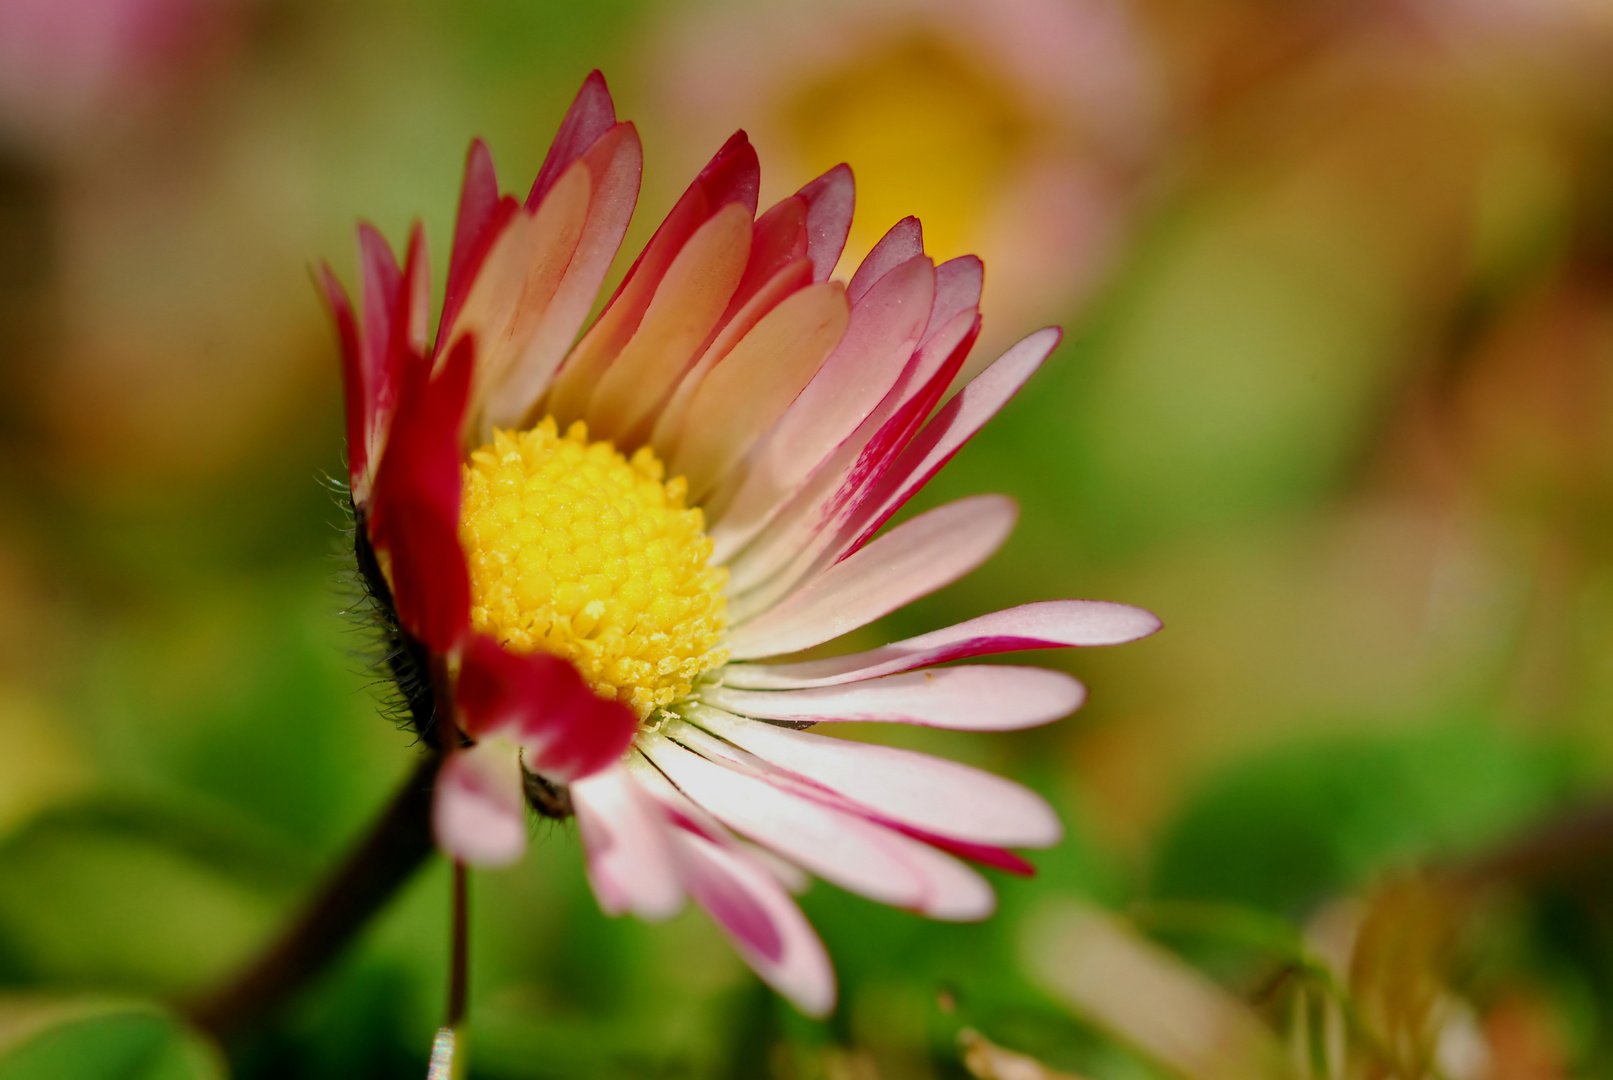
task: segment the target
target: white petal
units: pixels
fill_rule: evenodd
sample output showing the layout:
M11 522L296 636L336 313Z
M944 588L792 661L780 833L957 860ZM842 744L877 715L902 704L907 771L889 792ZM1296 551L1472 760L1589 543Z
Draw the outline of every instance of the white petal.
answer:
M589 878L602 909L613 916L628 911L647 919L663 919L675 913L682 905L683 893L668 843L668 825L663 812L620 764L571 784L570 790L587 855Z
M794 775L823 786L897 824L973 844L1010 847L1046 847L1058 842L1063 829L1053 809L1036 793L1012 781L963 764L904 749L843 740L738 717L713 708L691 704L685 713L694 722L764 761Z
M494 867L512 864L523 854L527 840L524 797L518 748L503 739L493 738L448 755L439 771L434 792L433 827L437 842L451 857L470 865Z
M649 758L683 793L729 827L844 888L894 906L917 908L925 898L925 882L897 855L892 833L859 817L796 796L753 775L715 763L658 734L641 736L640 744Z
M962 861L938 849L916 840L905 840L903 856L926 881L926 898L917 910L928 917L944 921L968 922L981 920L990 916L996 909L996 896L990 884L982 875Z
M677 864L692 897L708 911L755 973L809 1016L822 1017L832 1010L836 996L834 974L822 943L782 886L767 871L734 849L724 847L682 829L673 829L672 845Z
M905 723L961 730L1000 731L1028 728L1063 718L1078 709L1085 699L1085 688L1068 674L1047 669L1001 665L965 665L902 673L842 685L783 691L748 691L721 685L705 689L701 700L735 714L798 722L851 721Z
M866 497L917 431L958 368L979 324L976 313L960 313L920 348L885 398L806 481L796 486L785 503L761 508L758 501L768 493L755 486L753 474L713 525L714 561L722 562L727 551L730 574L730 615L734 618L763 611L812 574L836 562L847 548L825 554Z
M918 515L817 575L777 605L729 633L730 657L739 660L790 653L827 641L866 624L964 576L989 558L1010 535L1018 515L1013 500L997 494L966 498Z
M920 883L919 899L903 906L931 917L956 921L984 918L995 908L995 896L986 880L965 864L925 842L900 833L892 821L871 821L869 807L856 803L825 787L804 781L686 721L677 721L663 729L669 738L709 760L727 766L739 775L752 777L804 803L840 811L876 826L868 835L875 838L893 864L898 864Z
M1119 644L1145 637L1159 629L1161 622L1152 613L1129 605L1103 601L1063 600L1034 603L992 613L937 631L859 653L820 660L778 665L732 664L722 670L722 681L729 686L750 689L790 689L845 684L973 656L1040 648L1085 647Z

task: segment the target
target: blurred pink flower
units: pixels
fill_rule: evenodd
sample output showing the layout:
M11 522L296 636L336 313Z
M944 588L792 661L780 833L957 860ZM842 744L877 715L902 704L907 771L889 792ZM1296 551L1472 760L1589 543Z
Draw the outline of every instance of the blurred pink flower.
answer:
M0 130L10 137L52 148L73 142L101 124L123 122L186 81L210 59L222 54L231 42L242 5L232 0L0 0Z
M762 155L780 163L780 194L844 156L858 163L859 216L845 253L851 266L902 213L914 212L926 222L929 244L944 257L976 250L993 268L984 294L998 326L1067 315L1102 279L1162 135L1162 94L1153 57L1123 0L832 0L826 3L720 4L662 26L649 62L668 120L685 128L682 146L704 145L743 122Z

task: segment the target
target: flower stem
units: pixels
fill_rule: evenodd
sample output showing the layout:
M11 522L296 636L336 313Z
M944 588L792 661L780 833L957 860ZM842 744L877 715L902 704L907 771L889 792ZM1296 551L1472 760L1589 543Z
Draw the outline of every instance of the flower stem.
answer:
M271 1016L326 969L425 862L435 848L431 828L432 787L440 758L434 753L422 759L374 825L280 935L247 966L208 993L185 1004L184 1011L195 1025L223 1039L249 1030Z
M468 878L466 866L457 860L453 865L452 919L450 977L446 1020L444 1025L452 1029L460 1028L467 1009L468 983Z

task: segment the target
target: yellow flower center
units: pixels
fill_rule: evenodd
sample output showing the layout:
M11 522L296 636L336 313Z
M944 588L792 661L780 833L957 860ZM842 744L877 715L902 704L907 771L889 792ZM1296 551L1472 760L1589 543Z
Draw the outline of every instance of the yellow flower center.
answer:
M471 568L473 626L516 650L544 650L570 659L598 693L631 705L641 717L688 694L695 679L728 658L722 645L727 569L708 566L713 544L704 532L702 510L683 506L687 485L682 477L664 481L664 465L647 446L626 458L608 441L589 441L582 421L560 436L553 418L523 433L495 432L493 443L474 452L465 468L460 538Z

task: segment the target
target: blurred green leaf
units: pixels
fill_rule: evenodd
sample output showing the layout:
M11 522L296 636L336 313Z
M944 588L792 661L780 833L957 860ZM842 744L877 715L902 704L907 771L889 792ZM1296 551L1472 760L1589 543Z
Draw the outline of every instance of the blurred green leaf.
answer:
M1530 744L1487 725L1464 723L1411 732L1332 737L1275 749L1241 761L1211 779L1187 805L1160 845L1153 890L1161 898L1219 900L1295 915L1326 896L1360 884L1398 863L1461 854L1502 839L1560 800L1570 784L1569 762L1553 748Z
M217 1051L168 1012L152 1004L104 999L55 1000L0 999L0 1080L221 1080L227 1074Z
M68 981L100 987L182 991L221 975L271 929L297 877L282 851L255 842L253 836L225 831L205 819L136 803L103 803L43 816L0 848L0 967L11 980Z

